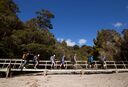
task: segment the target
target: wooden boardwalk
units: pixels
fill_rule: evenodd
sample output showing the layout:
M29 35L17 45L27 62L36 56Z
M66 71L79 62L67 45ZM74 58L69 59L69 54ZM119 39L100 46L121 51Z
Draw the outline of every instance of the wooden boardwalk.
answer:
M128 61L108 61L104 62L106 63L106 69L102 69L101 66L100 62L99 61L95 61L95 66L97 67L93 68L89 69L91 68L88 68L88 66L87 61L76 61L78 62L74 65L70 62L72 61L65 61L65 67L64 69L60 69L60 61L56 61L55 69L51 69L51 67L50 69L51 65L50 61L44 60L39 61L39 65L38 65L37 69L33 69L34 64L33 64L31 60L29 64L28 63L28 68L26 69L20 69L21 63L22 65L22 60L20 59L0 59L0 73L6 73L6 77L8 77L11 71L12 72L44 72L44 74L57 74L68 73L66 74L70 73L68 74L72 73L77 74L78 72L78 74L82 73L80 74L91 73L106 73L121 72L128 72Z

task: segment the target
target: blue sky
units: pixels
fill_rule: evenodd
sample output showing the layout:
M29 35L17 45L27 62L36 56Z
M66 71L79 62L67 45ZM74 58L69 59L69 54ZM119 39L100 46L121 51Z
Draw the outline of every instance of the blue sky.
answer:
M93 40L96 36L97 35L97 31L101 29L114 29L120 32L125 28L128 28L128 0L14 0L18 5L20 9L21 12L18 14L22 21L26 21L34 17L35 17L35 12L40 10L41 9L47 9L54 13L55 17L52 21L53 26L54 24L54 29L52 30L51 31L59 41L63 40L67 40L66 41L69 46L76 45L74 44L82 45L84 44L92 46L93 44Z

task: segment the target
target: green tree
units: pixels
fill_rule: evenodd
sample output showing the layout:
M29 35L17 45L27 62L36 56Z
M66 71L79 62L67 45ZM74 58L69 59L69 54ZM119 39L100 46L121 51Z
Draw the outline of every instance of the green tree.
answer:
M37 17L35 18L37 22L37 24L40 28L45 29L53 29L53 25L51 23L51 19L54 18L54 14L47 10L42 9L41 11L35 12L37 13Z
M100 31L98 31L98 35L97 36L95 40L94 38L94 42L95 46L94 47L95 51L95 55L97 55L97 57L104 56L106 56L108 60L121 60L120 56L121 50L120 45L121 47L122 39L119 33L114 30L104 29Z
M1 35L0 39L1 39L12 34L12 31L16 29L21 29L23 26L22 22L21 22L17 16L17 13L19 10L16 4L11 0L0 0L0 37Z
M54 50L56 42L56 41L53 34L52 33L48 30L53 28L52 22L51 24L51 19L55 17L54 16L50 11L46 10L42 10L38 12L36 17L29 20L25 23L22 23L18 17L17 14L18 11L19 13L19 9L18 6L12 1L14 0L1 0L0 3L0 37L0 52L1 52L0 56L3 57L21 57L23 51L26 50L30 50L34 53L40 53L44 56L41 58L46 58L51 55Z
M90 55L94 55L92 54L93 52L93 48L90 46L84 45L80 47L79 50L76 50L77 55L80 60L87 60L87 57Z
M128 60L128 54L127 56L128 52L128 29L124 29L122 32L123 35L121 49L121 58L126 61Z
M42 57L40 58L43 58L48 59L46 58L50 57L50 55L54 53L54 49L55 47L56 41L53 34L52 33L51 34L49 30L43 27L43 28L39 26L39 23L37 17L35 18L33 18L28 21L24 24L24 28L22 29L13 31L13 34L8 38L11 40L9 45L11 46L12 51L14 55L16 54L21 55L24 50L31 51L34 53L40 53Z
M19 9L15 3L11 0L0 0L0 45L1 43L0 47L1 57L8 57L13 56L13 53L11 47L12 41L10 40L13 40L8 38L10 37L11 39L10 35L11 36L13 31L16 30L21 29L23 28L23 24L20 20L17 15L17 12L19 12Z

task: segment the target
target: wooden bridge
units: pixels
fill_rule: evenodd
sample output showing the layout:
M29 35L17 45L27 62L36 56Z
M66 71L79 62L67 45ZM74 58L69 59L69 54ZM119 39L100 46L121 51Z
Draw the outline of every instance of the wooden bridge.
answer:
M102 69L101 67L101 63L98 61L94 61L95 63L95 68L88 68L88 66L87 61L82 61L82 60L77 61L75 65L72 64L71 61L65 61L65 67L64 69L60 69L60 61L56 61L55 69L51 69L51 62L46 60L40 60L37 69L32 68L34 67L34 64L33 64L31 59L30 62L27 66L27 69L20 69L20 67L22 63L22 59L0 59L0 73L5 73L5 74L7 78L10 74L10 72L42 72L45 74L43 75L48 74L54 74L69 73L69 74L72 73L76 73L74 74L81 73L81 74L88 73L105 73L120 72L128 72L128 61L105 61L106 65L106 69Z

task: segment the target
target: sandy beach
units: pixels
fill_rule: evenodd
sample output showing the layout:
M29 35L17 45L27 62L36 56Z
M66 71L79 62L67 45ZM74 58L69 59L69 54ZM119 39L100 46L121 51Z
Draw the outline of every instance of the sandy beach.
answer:
M49 75L45 76L41 75L32 75L18 76L11 78L5 79L7 78L0 78L0 87L128 87L128 73L115 73L111 74L94 74L86 75L88 74L84 75L72 75L74 74L68 75L69 74L61 75Z

